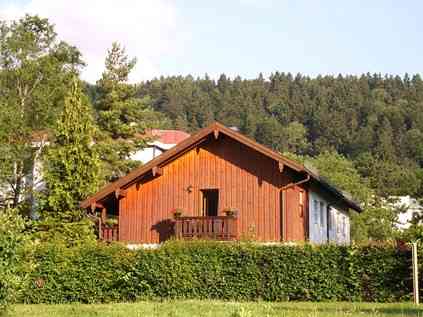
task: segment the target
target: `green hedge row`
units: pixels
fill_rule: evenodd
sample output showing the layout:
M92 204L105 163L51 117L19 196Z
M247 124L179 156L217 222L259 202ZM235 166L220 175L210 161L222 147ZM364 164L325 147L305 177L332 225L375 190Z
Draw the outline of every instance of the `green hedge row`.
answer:
M338 301L350 300L369 301L393 301L409 299L411 292L411 258L410 251L401 251L391 246L346 247L340 246L261 246L239 243L222 243L200 242L183 243L171 242L156 250L143 250L131 251L119 245L99 245L70 249L52 245L38 247L34 252L34 264L30 274L31 281L30 288L25 291L22 301L29 303L54 303L77 302L89 303L119 301L131 301L150 298L181 298L283 301L289 300Z

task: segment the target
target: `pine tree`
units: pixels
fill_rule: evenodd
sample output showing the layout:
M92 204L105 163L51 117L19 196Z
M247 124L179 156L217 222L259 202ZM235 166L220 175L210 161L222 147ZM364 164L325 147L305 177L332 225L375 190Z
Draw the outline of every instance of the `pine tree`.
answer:
M99 144L99 148L104 165L105 179L112 180L124 175L132 168L140 163L130 160L131 154L138 150L143 148L146 144L146 140L140 136L144 135L146 129L159 127L165 124L166 120L164 115L154 111L151 107L151 100L148 96L141 98L136 97L136 87L132 85L128 84L128 77L136 63L136 59L129 59L124 48L117 43L113 43L112 47L108 52L105 63L106 68L102 75L102 78L97 82L99 95L96 104L96 108L98 112L98 125L102 133Z
M84 217L84 213L79 207L79 202L98 189L99 179L99 168L100 164L99 157L93 142L96 129L87 98L83 96L79 84L78 79L74 78L72 87L64 101L63 110L58 120L54 133L54 140L45 153L43 165L44 169L43 174L46 184L46 189L40 200L40 214L43 226L48 228L46 238L58 238L70 241L83 239L90 235L92 224Z

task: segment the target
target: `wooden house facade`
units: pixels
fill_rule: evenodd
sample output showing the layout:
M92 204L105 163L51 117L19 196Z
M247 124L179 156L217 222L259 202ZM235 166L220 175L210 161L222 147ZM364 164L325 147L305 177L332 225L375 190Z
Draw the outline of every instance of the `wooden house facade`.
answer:
M123 241L129 243L159 243L173 237L184 239L200 238L226 240L245 238L269 242L310 240L317 243L331 241L331 233L335 227L335 216L330 229L331 209L348 217L350 208L361 212L360 207L335 188L322 180L303 166L278 154L235 131L215 122L151 161L105 187L81 203L82 207L99 215L99 235L102 239ZM116 218L115 224L107 225L107 218ZM348 242L349 238L345 237L344 242ZM350 224L346 220L345 227ZM317 196L320 200L316 203Z

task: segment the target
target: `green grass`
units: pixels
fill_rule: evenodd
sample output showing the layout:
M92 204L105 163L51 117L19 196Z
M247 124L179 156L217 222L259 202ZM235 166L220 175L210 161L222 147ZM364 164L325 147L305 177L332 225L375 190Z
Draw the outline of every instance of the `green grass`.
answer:
M409 303L387 304L369 303L317 303L289 302L279 303L257 302L247 302L199 301L172 301L156 302L152 301L133 303L103 304L88 305L80 304L52 305L15 305L10 312L10 316L53 317L87 317L98 316L105 317L166 316L172 317L187 316L205 316L210 317L214 316L247 317L257 316L310 317L328 317L338 316L353 317L357 316L364 317L371 316L380 317L384 316L389 317L410 316L423 317L423 306L419 308Z

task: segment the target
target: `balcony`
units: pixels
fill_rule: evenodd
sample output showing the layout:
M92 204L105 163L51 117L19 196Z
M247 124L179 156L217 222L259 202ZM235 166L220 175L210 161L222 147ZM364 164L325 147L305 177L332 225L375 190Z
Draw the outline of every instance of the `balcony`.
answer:
M198 217L183 216L179 217L176 217L174 221L174 227L175 237L178 239L199 239L222 240L235 240L238 236L238 220L236 216L210 216Z
M99 223L99 228L98 226L99 234L99 239L107 242L118 241L119 239L119 226L118 224L114 224L110 226L107 225L100 222Z

